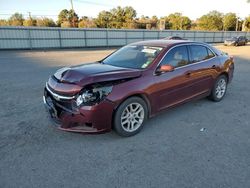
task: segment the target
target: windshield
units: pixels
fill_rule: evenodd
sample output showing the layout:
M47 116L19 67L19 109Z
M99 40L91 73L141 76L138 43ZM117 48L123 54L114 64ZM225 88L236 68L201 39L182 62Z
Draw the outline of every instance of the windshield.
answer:
M138 46L126 46L118 50L111 55L105 59L104 59L102 63L114 66L127 68L144 69L148 67L153 61L157 56L163 48L162 47L144 46L140 46L142 45Z

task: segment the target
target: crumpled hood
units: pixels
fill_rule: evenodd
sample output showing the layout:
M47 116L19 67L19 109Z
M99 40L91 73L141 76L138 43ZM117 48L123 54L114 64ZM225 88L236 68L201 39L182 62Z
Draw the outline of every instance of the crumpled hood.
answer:
M95 62L69 68L70 67L66 67L58 70L54 75L57 79L58 80L63 83L71 83L76 84L83 87L89 84L100 82L117 80L122 79L129 78L133 78L141 76L141 70L118 67L113 66L99 63Z

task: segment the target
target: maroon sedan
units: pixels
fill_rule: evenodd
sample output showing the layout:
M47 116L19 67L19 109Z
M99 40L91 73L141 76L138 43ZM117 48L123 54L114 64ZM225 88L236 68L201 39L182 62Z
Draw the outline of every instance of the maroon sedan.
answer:
M200 98L205 97L217 102L223 98L226 92L228 83L233 79L234 63L233 58L211 46L207 44L189 41L161 40L153 40L134 43L123 47L113 53L101 61L81 65L73 67L62 68L49 78L44 91L44 102L51 118L60 129L68 131L89 133L109 131L113 128L119 135L126 136L132 136L139 132L142 128L145 121L156 114L161 111L188 101Z

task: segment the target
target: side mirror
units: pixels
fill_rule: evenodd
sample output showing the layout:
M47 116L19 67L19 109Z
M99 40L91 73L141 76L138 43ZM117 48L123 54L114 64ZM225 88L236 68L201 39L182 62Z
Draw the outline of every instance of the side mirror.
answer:
M162 65L159 67L157 72L160 73L171 72L175 69L174 68L172 65L166 64L167 65Z

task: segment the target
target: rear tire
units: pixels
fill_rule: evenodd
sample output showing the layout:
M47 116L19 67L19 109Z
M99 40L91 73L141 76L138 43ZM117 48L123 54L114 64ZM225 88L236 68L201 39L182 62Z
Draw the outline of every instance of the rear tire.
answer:
M148 114L148 110L147 105L144 100L139 97L131 97L124 101L117 109L114 118L114 128L117 133L121 136L127 137L132 136L140 132L143 127L144 122L147 120Z
M218 102L222 100L226 93L227 89L228 80L226 76L227 75L220 75L217 79L214 85L210 95L209 98L210 99L216 102Z

